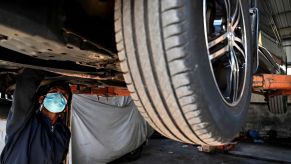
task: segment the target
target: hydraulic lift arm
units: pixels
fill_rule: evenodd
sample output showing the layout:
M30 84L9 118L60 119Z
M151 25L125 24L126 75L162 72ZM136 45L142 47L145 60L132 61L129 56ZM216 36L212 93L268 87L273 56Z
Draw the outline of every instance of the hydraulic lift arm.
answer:
M291 77L290 75L286 75L268 74L264 74L260 75L257 75L253 76L253 90L273 90L275 91L271 94L274 95L283 95L288 96L286 95L291 95Z
M266 74L265 74L260 74L262 75L254 75L253 78L253 82L252 87L255 92L259 92L269 90L273 90L272 95L291 95L291 76L289 75ZM71 88L74 94L94 94L102 96L130 96L130 92L125 88L116 87L112 87L108 86L108 87L95 88L78 85L72 85Z

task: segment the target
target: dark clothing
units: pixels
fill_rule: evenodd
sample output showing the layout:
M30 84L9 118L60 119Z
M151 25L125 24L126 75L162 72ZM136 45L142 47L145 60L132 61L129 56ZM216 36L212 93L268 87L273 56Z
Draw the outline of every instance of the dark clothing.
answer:
M38 99L34 96L42 78L42 74L36 70L26 69L23 73L18 76L11 109L8 116L6 131L6 144L1 154L1 164L60 164L65 158L68 151L70 136L71 135L69 130L59 118L55 125L52 125L49 119L40 112L37 112L39 108Z

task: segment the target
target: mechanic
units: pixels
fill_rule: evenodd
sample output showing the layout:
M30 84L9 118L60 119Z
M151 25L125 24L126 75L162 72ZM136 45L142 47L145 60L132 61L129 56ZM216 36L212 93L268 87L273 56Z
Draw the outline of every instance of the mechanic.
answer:
M25 69L17 76L16 85L16 89L14 93L12 105L7 119L6 134L5 140L6 144L1 154L1 164L59 164L63 162L67 155L71 133L61 117L63 113L69 110L72 97L72 93L68 84L61 81L56 81L44 86L39 87L41 81L44 77L44 72L31 69Z

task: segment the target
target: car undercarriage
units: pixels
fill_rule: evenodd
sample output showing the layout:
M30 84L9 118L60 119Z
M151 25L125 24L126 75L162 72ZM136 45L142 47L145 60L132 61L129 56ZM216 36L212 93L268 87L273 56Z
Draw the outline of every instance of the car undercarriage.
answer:
M113 19L113 7L114 1L93 1L89 0L80 2L58 1L40 1L30 0L29 2L15 1L1 1L0 14L1 23L0 28L0 43L1 47L0 51L1 55L0 62L1 72L11 72L12 74L23 67L29 67L41 69L61 75L66 75L68 80L71 76L71 83L78 84L83 84L91 86L115 86L126 87L123 79L115 46Z

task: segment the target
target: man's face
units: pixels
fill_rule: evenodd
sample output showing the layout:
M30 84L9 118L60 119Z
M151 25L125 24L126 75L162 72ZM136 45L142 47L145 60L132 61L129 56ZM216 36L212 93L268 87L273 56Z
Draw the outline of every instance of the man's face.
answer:
M69 94L64 88L56 86L51 88L50 88L48 92L49 93L58 93L62 94L67 101L67 103L69 98ZM41 110L44 115L45 115L51 120L52 124L54 124L59 116L59 113L51 112L44 107L43 106L44 110ZM41 96L39 99L39 103L42 104L45 100L44 101L45 97L46 96ZM68 104L66 104L65 109L62 111L66 111L68 108Z
M68 102L69 96L69 95L68 91L61 87L55 86L53 87L51 87L48 92L49 93L59 93L63 95L67 102ZM39 103L41 104L43 103L46 96L45 94L43 97L42 95L39 99ZM68 105L70 104L66 104L66 106L64 110L62 111L66 111L68 109ZM52 112L47 111L50 113Z

